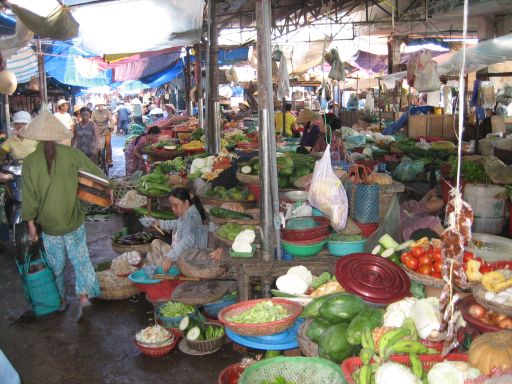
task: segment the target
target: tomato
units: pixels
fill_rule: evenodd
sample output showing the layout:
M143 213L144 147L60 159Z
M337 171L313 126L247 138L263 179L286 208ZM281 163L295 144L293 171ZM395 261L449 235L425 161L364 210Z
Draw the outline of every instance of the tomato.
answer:
M475 259L475 255L472 252L466 251L465 250L463 258L463 262L466 263L470 260L471 260Z
M417 259L413 257L409 257L405 263L406 267L412 270L416 270L418 267L419 266L418 259Z
M438 278L436 279L441 279L442 277L442 275L441 274L437 272L433 272L431 275L431 277Z
M431 275L431 266L430 264L426 264L424 265L420 265L420 266L417 271L419 273L423 275Z
M408 261L408 260L413 259L412 255L406 252L405 252L401 255L400 259L402 263L402 264L406 265Z
M493 271L493 269L489 264L485 263L486 264L481 265L479 269L479 272L483 274Z
M411 251L412 255L416 258L418 258L422 255L424 254L424 248L422 247L413 247Z
M420 265L430 265L432 261L432 259L427 255L429 254L424 254L420 256L418 260Z
M437 261L433 264L434 266L434 270L435 272L440 274L442 270L442 263L441 261Z
M441 250L440 248L435 248L433 252L433 259L434 261L438 261L442 259L442 255Z

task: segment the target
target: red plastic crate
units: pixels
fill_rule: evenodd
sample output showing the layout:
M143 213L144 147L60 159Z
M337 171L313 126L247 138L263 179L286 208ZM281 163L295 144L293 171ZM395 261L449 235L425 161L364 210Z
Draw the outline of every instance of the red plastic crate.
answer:
M437 363L445 360L452 361L457 361L468 362L468 354L459 354L455 353L453 354L449 354L445 357L438 355L420 355L419 358L422 363L424 371L428 371L431 367ZM341 367L346 380L348 384L355 384L352 374L363 365L359 357L350 357L342 362ZM410 366L410 360L408 355L394 355L390 357L390 361Z

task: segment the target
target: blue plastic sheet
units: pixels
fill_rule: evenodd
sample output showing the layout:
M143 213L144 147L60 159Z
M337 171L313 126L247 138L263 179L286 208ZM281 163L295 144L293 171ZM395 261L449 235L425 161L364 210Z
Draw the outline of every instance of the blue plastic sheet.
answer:
M402 116L393 123L387 126L382 132L383 135L393 135L406 125L408 121L408 114L404 113ZM418 107L411 107L409 111L410 115L425 114L431 113L434 107L428 106L420 106Z

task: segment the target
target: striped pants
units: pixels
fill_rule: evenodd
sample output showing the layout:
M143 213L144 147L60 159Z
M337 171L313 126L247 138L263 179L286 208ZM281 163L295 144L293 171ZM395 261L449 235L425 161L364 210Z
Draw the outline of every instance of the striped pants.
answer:
M43 242L47 255L48 262L53 271L61 297L65 297L64 279L65 255L67 255L74 269L76 277L76 281L75 288L77 296L83 295L87 295L91 298L100 295L100 287L92 264L90 260L86 240L85 226L82 224L78 229L62 236L52 236L43 232L42 237Z

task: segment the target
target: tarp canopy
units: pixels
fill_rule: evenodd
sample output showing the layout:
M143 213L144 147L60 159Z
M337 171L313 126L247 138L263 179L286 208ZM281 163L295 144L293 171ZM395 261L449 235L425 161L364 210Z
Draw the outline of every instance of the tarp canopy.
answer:
M18 84L29 82L32 77L38 77L38 67L37 58L34 51L31 47L27 46L28 47L23 48L6 60L6 69L12 71L16 76Z
M482 42L477 44L472 47L466 49L466 72L474 72L494 64L500 63L512 60L512 33L500 37ZM449 53L436 57L435 60L438 64L437 69L439 75L459 74L462 58L462 50L454 53ZM395 81L403 79L407 76L407 72L403 71L381 77L387 86L393 86Z

